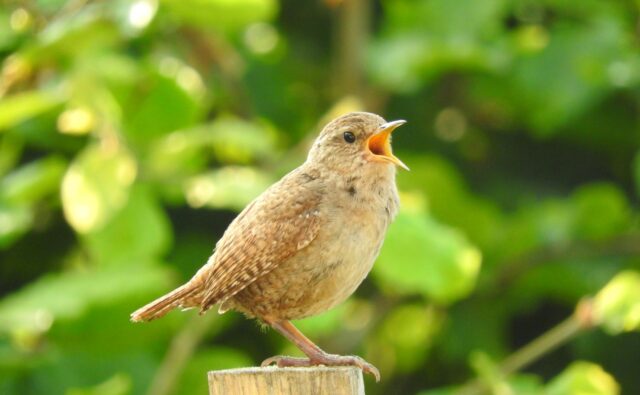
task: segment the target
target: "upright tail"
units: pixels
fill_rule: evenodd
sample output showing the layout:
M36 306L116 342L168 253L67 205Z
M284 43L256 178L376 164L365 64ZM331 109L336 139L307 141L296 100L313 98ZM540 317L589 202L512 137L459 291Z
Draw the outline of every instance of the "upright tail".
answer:
M149 321L163 316L173 309L179 306L184 307L190 307L194 304L191 299L197 291L196 287L189 283L186 283L180 287L161 297L142 307L131 314L131 321L136 322Z

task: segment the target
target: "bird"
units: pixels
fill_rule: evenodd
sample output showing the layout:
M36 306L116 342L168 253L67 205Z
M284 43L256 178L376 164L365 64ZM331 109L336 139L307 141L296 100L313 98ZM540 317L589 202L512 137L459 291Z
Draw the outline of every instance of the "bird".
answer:
M378 369L360 357L326 353L303 334L290 322L325 312L346 300L368 275L380 251L388 227L399 210L399 198L395 180L397 166L409 170L407 166L392 153L391 134L404 120L388 122L378 115L366 112L352 112L334 119L324 127L310 148L306 161L267 189L244 208L231 223L216 244L212 255L188 282L137 310L130 317L133 322L149 321L161 317L173 309L199 308L201 315L217 304L219 313L234 309L274 329L294 344L305 354L305 358L278 355L264 360L262 367L274 364L280 367L299 366L355 366L379 380L380 376Z

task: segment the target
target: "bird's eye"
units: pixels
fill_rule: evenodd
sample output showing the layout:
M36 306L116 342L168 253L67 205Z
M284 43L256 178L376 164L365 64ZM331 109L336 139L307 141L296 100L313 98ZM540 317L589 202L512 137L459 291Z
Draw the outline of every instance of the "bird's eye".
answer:
M348 143L352 143L356 141L356 137L352 132L348 131L346 132L344 132L343 136L345 141Z

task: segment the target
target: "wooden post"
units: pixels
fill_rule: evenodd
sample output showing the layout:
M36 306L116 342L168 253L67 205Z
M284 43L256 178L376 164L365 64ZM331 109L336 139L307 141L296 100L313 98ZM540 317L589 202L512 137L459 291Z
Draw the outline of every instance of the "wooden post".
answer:
M224 395L228 394L241 395L296 395L300 394L327 395L365 395L362 373L360 369L353 367L330 367L319 366L315 367L306 367L286 368L268 367L260 368L256 367L214 371L208 373L209 395Z

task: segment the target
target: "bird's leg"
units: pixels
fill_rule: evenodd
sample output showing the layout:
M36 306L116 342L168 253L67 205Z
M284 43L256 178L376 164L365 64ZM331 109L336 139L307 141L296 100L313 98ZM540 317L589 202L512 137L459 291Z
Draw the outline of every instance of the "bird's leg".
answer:
M356 366L363 370L363 372L373 374L377 382L381 379L377 368L358 356L344 356L326 353L305 336L289 321L285 321L273 320L275 321L264 320L273 328L297 346L308 358L298 358L286 356L276 356L269 358L262 362L262 366L267 366L275 362L280 367L325 365L326 366Z

